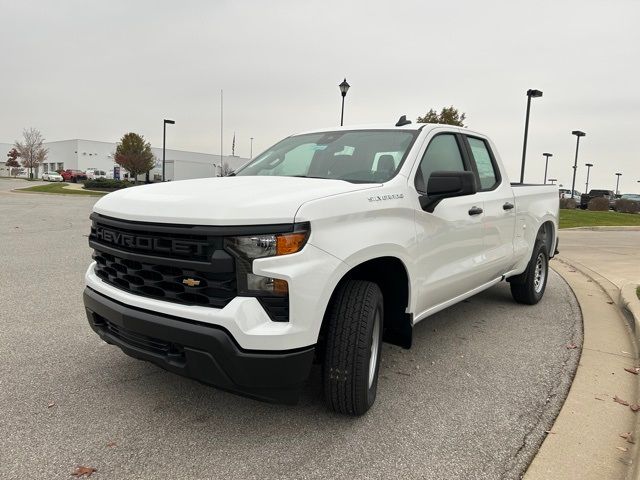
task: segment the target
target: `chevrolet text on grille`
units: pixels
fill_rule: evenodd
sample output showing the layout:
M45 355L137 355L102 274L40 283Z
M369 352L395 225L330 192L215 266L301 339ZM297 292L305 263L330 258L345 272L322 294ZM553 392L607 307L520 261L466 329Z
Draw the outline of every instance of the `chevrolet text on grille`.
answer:
M96 229L96 238L104 242L124 247L150 251L174 253L184 255L201 255L206 254L207 243L202 242L145 236L131 234L108 229L98 226Z

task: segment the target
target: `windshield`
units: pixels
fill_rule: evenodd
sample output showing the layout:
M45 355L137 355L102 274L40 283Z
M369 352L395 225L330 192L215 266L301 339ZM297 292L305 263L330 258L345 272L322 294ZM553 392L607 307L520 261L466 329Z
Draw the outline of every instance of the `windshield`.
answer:
M288 176L345 180L354 183L383 183L394 177L404 160L419 131L397 130L359 130L316 133L289 137L273 146L244 167L235 173L239 176Z

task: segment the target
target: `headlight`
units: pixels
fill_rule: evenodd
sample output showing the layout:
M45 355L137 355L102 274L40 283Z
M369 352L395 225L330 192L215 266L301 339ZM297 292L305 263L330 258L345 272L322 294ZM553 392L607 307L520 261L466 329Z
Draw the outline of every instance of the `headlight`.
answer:
M226 238L227 246L230 250L238 253L245 258L249 260L280 255L285 255L298 252L303 248L307 240L309 232L308 228L288 233L247 236L233 237Z
M301 251L307 241L310 232L309 223L296 225L293 232L231 237L225 238L225 248L236 257L236 263L238 287L239 294L255 296L284 296L288 295L288 285L285 280L260 276L253 273L252 268L252 263L254 259L291 254Z

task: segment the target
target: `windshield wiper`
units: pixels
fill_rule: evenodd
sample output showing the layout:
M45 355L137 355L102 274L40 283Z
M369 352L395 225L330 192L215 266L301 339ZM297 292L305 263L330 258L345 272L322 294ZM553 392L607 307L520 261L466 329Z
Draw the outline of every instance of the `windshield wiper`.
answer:
M292 175L291 177L301 178L305 178L322 179L330 179L330 178L318 176L297 175L296 175ZM335 180L337 179L333 179L331 180Z

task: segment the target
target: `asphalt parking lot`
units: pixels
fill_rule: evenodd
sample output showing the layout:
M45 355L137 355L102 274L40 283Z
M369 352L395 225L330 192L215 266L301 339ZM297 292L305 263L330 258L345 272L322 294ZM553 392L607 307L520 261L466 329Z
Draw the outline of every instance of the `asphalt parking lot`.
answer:
M289 407L262 403L222 392L125 356L118 348L104 344L88 327L82 304L83 274L90 261L88 214L96 198L10 193L21 181L0 180L0 445L0 478L68 479L75 465L96 467L91 479L226 478L348 478L517 479L528 465L563 403L581 351L567 348L567 343L581 344L582 330L580 310L571 291L559 276L552 272L544 300L533 308L514 304L504 283L418 324L413 349L406 351L385 344L377 404L366 416L354 419L331 414L322 404L318 370L314 372L298 406Z

